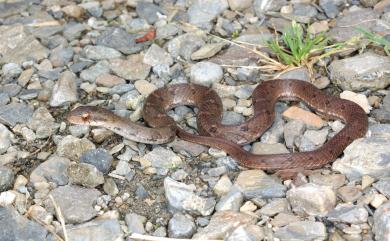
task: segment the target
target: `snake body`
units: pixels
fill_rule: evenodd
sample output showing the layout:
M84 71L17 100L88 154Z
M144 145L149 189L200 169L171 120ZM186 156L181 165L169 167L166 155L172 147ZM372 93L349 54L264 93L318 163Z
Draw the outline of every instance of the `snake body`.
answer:
M177 84L158 89L150 94L145 100L143 112L143 118L151 128L140 125L118 116L109 111L99 107L81 106L71 111L68 116L69 122L76 124L83 124L106 127L116 133L134 141L155 144L170 142L178 135L181 139L205 145L223 150L239 162L242 166L267 170L296 169L300 168L307 169L313 169L321 167L335 160L352 141L365 135L368 127L368 119L363 109L358 105L350 101L327 95L310 83L292 79L284 80L279 79L261 83L253 90L252 101L254 109L254 115L243 123L236 125L225 125L221 124L223 109L222 102L217 93L212 89L204 86L192 84ZM275 116L275 104L279 99L293 101L302 101L317 112L331 119L340 119L345 123L345 127L323 145L314 151L283 154L261 155L255 155L243 149L241 145L249 143L260 137L273 123ZM173 119L167 114L168 110L181 105L186 105L198 107L197 122L199 135L191 134L178 127Z

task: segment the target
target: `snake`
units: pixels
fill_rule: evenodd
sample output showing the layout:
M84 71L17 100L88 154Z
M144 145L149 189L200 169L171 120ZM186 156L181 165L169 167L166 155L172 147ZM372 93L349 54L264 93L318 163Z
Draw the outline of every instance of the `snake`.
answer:
M326 94L308 82L292 79L276 79L263 82L257 85L252 94L253 115L242 123L231 125L222 125L223 106L222 101L216 91L209 87L192 83L174 84L157 89L147 96L144 102L142 117L148 126L133 122L110 111L101 107L93 106L79 106L69 112L67 118L70 123L75 124L104 127L128 139L138 142L150 144L161 144L173 141L176 136L187 141L223 150L244 167L269 171L280 171L281 175L289 176L291 170L308 170L320 168L333 161L339 157L347 146L355 140L364 136L368 128L368 118L364 110L357 104L348 100ZM271 127L275 119L275 104L279 101L303 101L309 109L328 119L340 119L344 124L344 128L321 146L312 151L275 154L254 154L246 150L241 146L257 140L266 131ZM198 134L191 133L178 126L175 120L169 116L168 111L182 105L197 107L196 120Z

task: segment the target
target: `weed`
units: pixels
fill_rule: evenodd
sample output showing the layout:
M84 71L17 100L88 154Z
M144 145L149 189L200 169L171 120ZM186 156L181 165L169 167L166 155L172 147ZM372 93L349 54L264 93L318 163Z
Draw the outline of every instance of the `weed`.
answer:
M390 56L390 41L389 41L382 36L379 35L371 32L365 29L360 27L356 27L355 29L364 35L362 36L367 39L371 44L379 46L383 46L384 50L386 53L386 54ZM363 46L363 50L364 50L366 46Z

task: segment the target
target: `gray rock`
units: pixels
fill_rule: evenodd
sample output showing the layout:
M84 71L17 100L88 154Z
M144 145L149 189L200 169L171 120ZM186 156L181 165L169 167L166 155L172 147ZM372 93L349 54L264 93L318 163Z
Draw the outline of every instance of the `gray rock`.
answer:
M216 212L212 217L208 225L204 229L200 229L191 239L202 239L206 240L211 239L224 239L227 233L231 233L235 228L241 225L246 225L255 224L256 218L251 215L240 212L226 211Z
M372 185L377 189L377 190L388 198L390 198L390 178L382 178L377 182Z
M147 153L143 158L144 159L150 162L152 166L158 169L170 169L179 167L183 164L181 158L172 151L168 149L166 149L162 147L155 147L152 151Z
M328 174L314 173L309 176L309 178L310 182L321 186L330 186L335 189L336 189L344 185L345 183L346 178L344 175L340 174Z
M124 54L131 54L139 52L142 48L144 46L141 44L136 44L135 41L136 36L128 33L124 30L120 28L111 28L101 33L96 40L96 45L102 45L108 47L113 48L123 53Z
M284 198L279 198L271 201L260 209L258 212L263 215L266 215L271 217L276 215L276 214L289 211L289 205L286 199Z
M345 202L349 203L354 202L359 199L362 195L361 189L353 185L347 185L342 187L337 190L338 196Z
M0 93L0 106L3 106L9 103L10 102L10 98L8 94L9 93L5 93L4 92Z
M329 221L336 222L340 222L354 224L358 224L367 222L368 217L368 213L366 209L363 207L356 206L351 204L340 204L336 206L336 208L331 211L327 214L327 218Z
M0 233L0 240L5 241L11 241L18 240L23 241L36 240L40 240L44 241L48 239L46 238L48 231L44 227L33 221L31 221L25 217L19 214L14 208L10 207L0 207L0 225L2 229Z
M33 184L41 182L52 182L58 185L66 185L69 180L67 174L67 169L70 164L70 160L66 158L57 156L51 156L49 159L41 164L31 172L30 176L30 180Z
M91 189L75 186L62 186L53 190L49 193L54 199L56 203L60 208L66 223L74 224L77 223L81 223L89 220L96 216L97 214L96 210L93 208L95 203L97 199L100 195L99 191L95 189ZM50 211L55 214L55 212L52 208L52 201L48 198L45 202L46 207L50 207Z
M104 149L100 148L89 150L81 154L80 158L80 162L94 165L96 168L104 174L108 173L111 167L113 161L113 157L112 156L109 152Z
M284 197L287 188L276 178L272 176L266 175L263 171L259 170L250 170L241 172L237 178L235 183L240 189L246 199L257 198L255 197L266 198Z
M306 130L304 134L304 137L308 139L310 141L315 145L318 146L324 144L327 138L327 137L329 130L330 129L324 128L320 130Z
M312 18L316 16L318 12L317 13L317 9L313 6L309 4L303 3L297 3L293 5L293 12L288 16L298 22L303 23L308 23L312 22Z
M168 227L168 231L169 237L174 238L191 238L194 233L195 233L196 229L196 227L192 217L188 215L185 215L181 213L175 213L171 219L169 221Z
M144 223L145 223L147 219L143 216L139 215L135 213L128 213L127 215L126 213L125 219L129 232L142 234L146 233L144 227Z
M23 71L19 64L13 63L7 63L2 66L2 71L6 79L10 79L18 77L22 72Z
M72 41L75 39L79 38L86 29L86 25L80 23L76 23L72 22L74 23L69 23L65 25L65 28L63 32L63 35L67 40Z
M60 78L58 82L54 85L53 90L50 101L50 106L55 107L61 106L68 103L76 102L78 99L76 80L76 76L71 72L70 71L66 71L62 73Z
M390 111L390 93L388 94L383 98L382 103L382 108L387 111Z
M123 240L124 236L122 232L121 225L117 219L96 219L85 223L73 226L67 227L67 233L69 240L83 240L106 241L119 240Z
M290 203L293 210L297 213L304 215L316 215L323 216L328 212L333 209L336 204L336 195L332 189L328 186L320 186L312 183L308 183L301 186L291 189L287 193L287 198Z
M264 232L262 228L256 225L242 225L238 227L224 240L229 241L253 241L264 240L265 236Z
M23 88L17 84L5 84L1 86L0 87L0 92L3 92L7 93L9 97L13 97L17 95L21 90Z
M175 140L169 144L175 152L181 153L180 152L184 151L188 153L192 156L198 156L202 153L207 152L208 148L202 145L185 141L183 140Z
M241 123L245 120L244 116L238 113L231 111L224 111L223 114L221 124L226 125L236 125Z
M317 149L316 145L308 138L305 136L300 136L295 139L295 144L298 148L300 152L305 152L312 151L316 149Z
M29 128L35 131L36 137L39 139L47 138L48 137L54 133L55 129L59 127L59 124L55 123L55 119L52 116L47 108L43 107L38 107L34 112L31 119L28 124Z
M0 52L3 54L0 58L0 63L14 63L21 64L28 60L34 59L38 61L43 59L48 56L48 50L43 46L35 39L33 35L26 33L23 25L14 25L8 26L0 26Z
M235 96L240 99L247 99L252 96L253 90L254 90L254 86L244 85L245 86L240 86L236 92L235 90L234 96Z
M110 67L113 72L117 75L127 80L131 80L132 81L136 80L145 79L149 74L150 70L150 66L142 62L144 56L140 55L131 55L126 59L128 60L118 59L114 59L110 60Z
M67 171L69 178L70 182L73 184L77 184L86 187L93 188L99 185L104 183L104 178L102 173L94 166L90 164L84 163L76 163L68 166Z
M320 0L319 2L319 6L324 10L326 15L330 18L334 18L338 16L339 14L339 8L344 7L347 3L347 1L343 0Z
M303 121L299 120L291 120L293 121L289 121L284 127L284 137L286 145L289 148L293 148L294 146L294 142L297 137L302 135L305 130L305 125Z
M127 161L120 160L117 164L116 168L114 172L114 173L118 175L125 176L131 173L132 171L131 167Z
M119 190L114 180L115 179L110 178L106 178L105 183L104 181L103 189L108 195L115 196L119 193Z
M87 2L80 4L79 5L79 6L85 9L88 13L94 17L99 18L103 14L103 10L100 6L100 3L97 1L89 1L91 2Z
M265 12L270 11L274 11L279 12L282 6L284 6L288 3L287 2L286 0L277 0L270 2L266 0L255 0L253 6L254 9L257 16L262 17L264 13Z
M100 60L117 58L121 57L121 53L118 51L112 48L104 46L95 46L89 45L85 47L84 46L83 53L86 58L94 60Z
M165 195L167 199L170 206L175 209L181 211L187 211L191 212L205 216L210 215L214 209L215 204L215 200L211 198L206 198L200 197L194 194L195 188L194 186L188 185L175 181L167 176L164 180Z
M126 30L128 30L128 32L136 33L137 32L148 31L151 27L145 19L139 18L136 18L126 21Z
M377 208L374 214L374 219L373 232L375 235L375 240L380 241L385 241L389 239L390 227L390 203L389 201Z
M217 54L226 44L222 42L223 43L213 43L207 44L202 47L196 51L191 54L191 59L194 60L199 60L209 58Z
M390 147L390 125L381 124L370 127L371 135L370 137L358 139L349 145L344 151L344 155L341 159L337 160L333 163L332 169L340 172L348 177L348 179L358 179L364 175L367 175L378 178L384 176L388 176L390 169L390 157L389 153Z
M251 151L253 154L260 155L281 154L284 153L290 153L285 146L285 145L280 143L272 144L258 142L254 142L252 146Z
M9 126L14 126L19 123L24 124L30 121L33 113L32 107L25 104L19 103L11 103L11 104L0 106L0 123L2 123Z
M153 24L157 21L159 20L158 14L163 15L164 15L164 10L160 8L160 7L149 2L140 1L137 3L136 10L138 16L144 19L146 19L149 24Z
M90 82L95 82L95 81L100 75L109 73L110 71L109 63L107 61L103 60L98 62L94 65L84 70L80 73L80 78L84 80L86 80Z
M3 192L8 190L11 188L12 188L15 176L13 172L10 168L4 166L0 166L0 192Z
M232 188L229 193L221 197L215 208L216 211L228 211L226 210L235 211L239 211L239 210L242 205L244 198L242 193L236 188Z
M291 223L286 226L279 229L275 232L275 236L280 239L283 240L300 240L304 241L317 240L326 240L327 236L326 228L324 224L320 222L308 221L299 221L297 222Z
M70 66L70 70L74 73L78 73L85 69L86 68L90 67L93 63L92 61L80 61L75 63Z
M151 66L160 65L167 65L169 66L173 64L173 60L169 53L168 53L163 49L157 45L156 44L152 44L149 48L145 54L143 61L143 63L147 64Z
M65 48L59 47L57 48L52 50L49 57L51 64L52 62L53 67L61 67L66 65L72 60L73 56L74 53L72 48L71 47Z
M371 90L385 89L390 83L390 64L387 57L378 55L373 53L368 52L361 55L356 56L334 61L330 64L329 68L331 81L342 88L343 90L360 91L368 89Z
M19 1L15 2L1 2L0 5L0 18L6 18L10 16L14 15L26 10L28 7L28 1Z
M8 130L8 128L2 124L0 124L0 154L2 154L6 152L11 145L11 140L13 137L13 136L12 132Z
M182 57L187 60L190 60L192 54L201 47L205 44L204 38L205 38L203 34L189 33L187 33L174 38L171 40L166 44L166 48L173 58Z
M191 65L191 69L190 78L192 83L208 86L212 85L213 83L218 82L222 79L223 75L223 71L221 67L219 65L209 62L204 61L206 62L200 62L192 66Z
M91 149L95 149L95 145L90 141L86 138L79 139L70 135L69 135L67 136L66 136L58 143L57 148L57 152L60 156L64 156L74 161L78 161L82 153Z
M286 72L279 76L280 79L296 79L304 81L309 82L311 81L310 76L310 75L309 71L305 68L299 68L297 69L296 69Z
M225 0L198 0L194 2L193 2L191 6L189 8L187 14L188 12L188 19L189 23L201 28L207 27L208 24L213 20L220 14L229 7L228 2Z
M166 24L162 26L161 26L156 29L156 39L170 39L179 32L179 28L177 23L173 22L171 22Z

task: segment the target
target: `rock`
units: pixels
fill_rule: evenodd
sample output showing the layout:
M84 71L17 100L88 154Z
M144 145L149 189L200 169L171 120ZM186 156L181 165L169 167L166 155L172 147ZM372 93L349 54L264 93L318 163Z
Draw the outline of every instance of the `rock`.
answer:
M111 167L113 161L113 157L112 156L109 152L104 149L100 148L96 148L98 149L93 149L83 152L81 156L80 157L80 162L85 163L91 164L97 168L98 170L104 174L108 173Z
M351 185L347 185L342 187L337 190L338 192L338 196L345 202L353 202L359 199L362 195L360 188Z
M224 111L223 114L221 124L224 125L236 125L241 123L246 119L241 114L231 111Z
M329 86L330 82L330 79L328 77L324 76L318 78L313 81L313 86L314 84L317 88L321 89L324 89Z
M221 212L216 212L212 217L208 225L203 229L198 231L192 238L195 239L224 239L225 235L230 232L234 230L237 226L245 224L247 225L256 223L256 218L248 214L238 212L228 211L223 211Z
M335 189L336 189L344 185L346 179L344 175L340 174L331 174L327 175L319 173L314 173L309 176L309 178L310 182L321 186L330 186Z
M346 1L342 0L320 0L319 3L320 7L324 10L326 15L330 18L336 18L339 13L339 8L344 7L347 3Z
M173 64L173 60L169 53L168 53L163 49L157 45L156 44L152 44L149 48L145 54L143 61L143 63L147 64L151 66L160 65L167 65L169 66Z
M351 204L338 204L335 209L334 209L327 214L327 218L329 221L336 222L340 222L352 224L356 224L365 223L367 222L368 214L367 210L363 207L356 206Z
M27 33L23 25L12 25L8 26L4 25L0 27L0 52L2 53L2 57L0 59L0 63L14 63L21 64L26 61L32 59L38 61L48 57L48 50L43 46L40 43L33 35Z
M112 87L123 84L126 84L126 81L123 79L114 75L108 74L109 73L105 73L101 75L99 75L96 79L96 84L101 85L105 87Z
M46 238L48 231L44 227L33 221L31 221L25 217L19 214L14 208L10 207L0 207L0 223L1 228L2 226L2 230L0 233L0 240L8 241L15 240L47 240Z
M81 6L71 4L71 5L66 6L61 9L67 16L72 17L78 19L82 17L85 11L84 12L84 8L80 7Z
M34 219L39 221L44 224L48 225L52 223L53 219L53 215L49 213L42 207L38 205L32 205L28 210L28 214Z
M55 120L47 108L43 107L38 107L34 112L32 116L32 119L29 121L28 126L30 129L34 130L37 138L40 139L46 138L50 136L59 125L55 122Z
M340 98L349 100L357 104L368 114L372 108L368 102L368 100L366 96L362 94L357 94L351 91L344 91L340 94Z
M131 167L127 161L120 160L122 161L119 161L114 172L114 173L118 175L125 176L131 173L132 171Z
M176 155L173 151L166 149L162 147L156 147L150 152L146 154L143 158L152 164L150 165L158 169L165 169L165 170L179 167L182 165L182 161L180 157Z
M97 46L89 45L85 47L84 46L83 52L86 58L94 60L97 60L112 59L121 57L121 53L118 51L112 48L100 45Z
M271 201L260 209L258 212L263 215L266 215L271 217L276 215L276 214L289 211L289 205L286 199L282 198L278 198Z
M294 146L294 142L296 138L302 135L305 130L305 125L303 121L301 120L297 119L295 120L289 121L284 127L284 137L286 145L289 148L293 148Z
M306 130L304 134L305 139L306 138L315 145L318 146L324 144L327 138L327 137L329 130L330 129L324 128L320 130Z
M183 183L177 182L167 176L164 180L165 195L168 200L170 206L175 209L179 210L183 210L200 214L204 216L210 215L214 208L215 204L215 200L211 198L203 198L198 196L193 193L195 189L193 186L187 185Z
M192 53L194 52L204 45L205 43L204 39L205 37L203 33L187 33L174 38L171 40L166 44L166 48L173 58L176 58L180 56L187 60L190 60Z
M312 183L308 183L301 186L294 188L290 189L287 193L287 198L291 205L294 212L304 215L316 215L323 216L328 212L333 209L336 204L336 195L330 187L326 186L320 186Z
M13 15L17 14L24 11L28 8L29 2L19 1L15 2L1 2L0 5L0 18L6 18Z
M329 26L327 21L326 20L322 20L324 21L315 22L308 27L308 31L311 35L312 34L316 35L322 32L327 32L329 30ZM327 79L326 77L324 78L321 77L315 80L321 80L319 81L320 83L322 79L323 80ZM331 0L327 2L330 2L334 0ZM322 89L326 87L326 86L322 88L319 89ZM329 83L329 78L328 81ZM316 83L315 85L317 86Z
M160 8L160 7L149 2L140 1L137 3L136 10L136 11L139 17L146 20L149 24L153 24L157 21L159 20L159 15L164 15L164 10Z
M0 206L4 207L12 205L15 202L17 195L15 191L5 191L0 193Z
M91 149L95 149L95 145L92 142L85 138L80 139L69 135L67 136L66 136L58 143L57 148L57 152L60 156L64 156L74 161L79 160L80 156L86 151L90 150Z
M307 126L313 127L319 129L325 125L326 123L318 116L313 113L300 108L295 106L291 106L287 110L283 112L283 117L294 120L300 120L304 122Z
M389 58L368 52L360 55L339 60L334 61L329 65L330 77L332 82L340 87L344 90L357 91L385 89L390 83L390 65L387 61Z
M169 220L168 229L168 233L170 238L191 238L195 231L196 231L196 227L192 217L188 215L185 215L181 213L175 213L171 219Z
M389 219L390 215L390 202L388 201L377 209L374 214L374 219L373 232L375 235L375 240L382 241L388 240L389 239L390 229L390 223Z
M119 193L119 190L115 182L112 178L106 178L105 183L104 181L103 189L108 195L115 196Z
M310 82L310 75L309 71L305 68L298 68L286 72L279 76L280 79L296 79L308 82Z
M12 188L15 176L12 170L9 168L2 166L0 166L0 192L3 192L8 190L11 188Z
M123 240L124 236L122 232L121 225L117 219L97 219L81 224L68 227L66 228L69 240L87 240L102 241Z
M90 164L85 163L81 163L79 164L71 164L67 169L68 176L71 183L81 185L85 187L93 188L99 185L104 183L104 178L102 173L94 166Z
M76 23L72 22L65 25L65 28L63 32L63 36L69 41L72 41L80 37L85 30L86 30L86 26L85 25L80 23Z
M264 240L265 236L264 232L262 228L256 225L242 225L238 227L224 240L229 241L238 241L236 240L245 241L249 241Z
M209 62L199 62L191 67L191 69L190 78L192 83L208 86L212 85L213 83L218 82L222 79L223 75L223 71L221 67L219 65Z
M57 48L52 50L49 58L54 68L55 67L62 67L66 65L72 60L73 56L74 53L72 48L68 47L69 48L58 47Z
M240 11L248 8L251 7L252 3L252 0L228 0L229 6L231 10L235 11Z
M9 131L7 127L2 124L0 124L0 154L2 154L6 152L11 145L11 141L14 136L11 131Z
M150 95L153 91L157 90L157 87L154 85L145 80L139 80L134 83L134 87L141 93L141 95L145 96L145 97Z
M7 63L2 66L2 71L6 79L11 79L16 78L22 73L22 69L19 64L11 63Z
M388 163L389 158L388 151L390 148L389 140L390 136L390 125L381 124L370 126L371 136L369 137L358 139L351 143L344 151L344 155L341 159L337 160L333 163L332 169L338 171L347 176L350 180L359 178L364 175L368 175L372 177L377 178L388 175L390 166Z
M81 187L75 186L60 186L49 193L54 199L59 208L60 208L66 223L72 224L85 222L91 219L97 215L97 213L93 206L100 195L99 191L95 189L89 189ZM50 199L47 199L45 202L46 207L53 207ZM54 209L50 209L51 213L55 213Z
M128 56L127 60L119 59L114 59L110 60L110 67L113 72L117 75L127 80L133 81L136 80L141 79L145 79L149 74L150 70L150 66L146 64L142 63L143 57L142 55L131 55L129 56Z
M110 68L109 64L106 60L102 60L93 65L87 69L83 70L80 74L80 78L87 81L91 82L95 82L96 80L100 75L107 74L110 72Z
M91 2L87 2L79 4L79 6L83 7L88 13L94 17L99 18L103 14L103 10L100 6L100 3L97 1L89 1Z
M269 176L260 170L249 170L241 172L237 178L235 183L240 189L246 199L249 199L257 197L263 198L267 198L284 197L287 188L283 185L282 185L278 179L272 176Z
M275 236L280 239L283 240L326 240L327 236L326 228L324 224L320 222L308 221L297 221L299 222L294 222L287 225L286 226L279 229L275 232Z
M225 175L221 177L216 184L213 189L215 193L219 196L222 196L228 193L232 186L233 185L230 180L228 176L226 175Z
M11 103L11 104L0 106L0 123L10 126L14 126L19 123L24 124L30 121L33 113L32 107L25 104L19 103Z
M179 153L183 151L186 152L187 152L192 156L198 156L202 153L208 152L207 151L208 148L202 145L182 140L176 140L172 142L169 145L174 151Z
M54 107L58 107L67 103L77 102L78 98L76 80L76 76L71 72L70 71L66 71L62 73L60 78L58 82L54 85L52 95L50 101L50 106Z
M221 13L229 7L228 2L225 0L198 0L194 2L193 2L191 6L189 8L187 14L188 12L188 19L189 23L201 28L204 28Z
M241 192L235 188L234 188L230 190L230 192L223 196L221 198L217 204L215 208L217 212L222 211L228 211L226 210L235 211L239 211L240 208L243 202L243 196Z
M132 35L128 33L124 30L120 28L110 28L100 34L96 40L96 45L101 45L115 49L126 55L135 53L139 52L142 48L142 44L136 44L135 41L136 35Z
M226 44L222 42L223 43L213 43L207 44L203 46L202 47L191 54L191 59L195 61L196 60L206 59L212 57L222 50L222 49Z
M254 142L251 149L252 154L260 155L279 154L286 153L290 153L284 145L280 143L272 144L258 142Z
M388 198L390 198L390 178L382 178L377 182L372 185L377 189L377 190Z
M145 234L144 223L145 223L147 219L144 217L135 213L128 213L127 215L126 213L125 219L127 226L130 232L135 233L141 234Z
M282 227L287 225L291 223L296 223L294 222L300 221L300 218L294 215L286 213L279 213L271 220L271 224L276 227Z
M53 155L49 159L42 163L30 173L30 181L34 184L41 182L53 182L58 185L62 186L68 184L67 168L70 164L70 160L66 158Z

